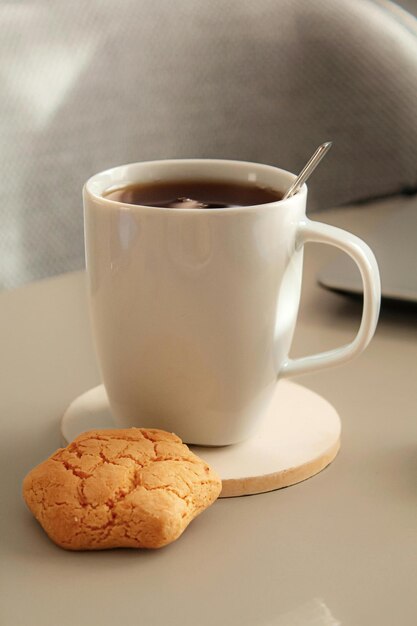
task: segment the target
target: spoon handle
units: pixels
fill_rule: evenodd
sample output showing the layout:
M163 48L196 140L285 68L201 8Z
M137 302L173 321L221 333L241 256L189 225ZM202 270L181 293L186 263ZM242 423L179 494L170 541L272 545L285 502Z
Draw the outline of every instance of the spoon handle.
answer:
M325 142L317 148L317 149L305 166L284 195L282 199L286 199L290 197L296 193L310 176L325 155L332 146L332 142Z

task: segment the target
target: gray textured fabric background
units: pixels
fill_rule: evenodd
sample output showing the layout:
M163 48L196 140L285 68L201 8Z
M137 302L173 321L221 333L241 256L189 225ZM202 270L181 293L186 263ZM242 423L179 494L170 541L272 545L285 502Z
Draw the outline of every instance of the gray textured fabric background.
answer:
M417 30L413 19L387 2L368 0L145 0L46 1L0 2L0 159L2 174L0 181L0 287L7 288L50 275L80 268L84 265L81 186L90 175L105 168L132 161L173 157L214 157L261 161L298 171L315 147L324 140L334 140L334 146L310 183L310 210L417 188Z

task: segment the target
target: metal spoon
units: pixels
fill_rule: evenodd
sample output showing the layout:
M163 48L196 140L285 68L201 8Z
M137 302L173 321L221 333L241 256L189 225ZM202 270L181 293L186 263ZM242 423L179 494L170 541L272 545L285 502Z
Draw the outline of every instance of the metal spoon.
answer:
M319 163L331 147L333 142L325 142L317 148L317 149L300 173L289 188L284 195L282 199L286 199L294 195L298 191L313 172Z

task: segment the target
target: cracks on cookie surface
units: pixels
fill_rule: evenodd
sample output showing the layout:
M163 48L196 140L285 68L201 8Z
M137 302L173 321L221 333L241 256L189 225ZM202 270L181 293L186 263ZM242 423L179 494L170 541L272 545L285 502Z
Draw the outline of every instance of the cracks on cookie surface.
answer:
M102 450L101 452L100 450L99 455L103 463L111 464L114 465L118 465L117 463L106 457Z
M173 503L172 519L183 528L213 501L212 495L200 493L202 486L212 485L208 492L214 493L218 481L209 477L210 469L178 439L169 435L164 439L159 431L140 430L129 436L125 431L119 435L112 432L108 435L101 432L79 437L66 448L59 450L49 459L60 465L74 477L65 478L65 473L46 472L30 484L32 511L51 537L55 536L57 543L68 548L97 548L124 545L123 536L132 548L152 544L152 536L160 546L172 540L171 521L166 527L166 500L157 500L156 511L149 516L148 504L142 509L142 496L135 497L136 490L169 494L183 503L178 507ZM156 462L161 463L168 462L175 465L166 469L154 467ZM51 496L50 487L58 494L54 501L49 500ZM68 502L58 496L61 488L63 495L68 493ZM176 463L185 464L182 469L176 469ZM104 469L108 464L112 468Z
M61 460L55 459L53 460L60 461L64 466L66 470L72 471L73 474L79 478L84 479L92 476L93 475L71 465L68 461L64 460Z
M74 442L70 444L67 449L70 453L74 453L78 458L81 458L82 457L82 453L75 442ZM62 451L65 451L65 449L62 449Z

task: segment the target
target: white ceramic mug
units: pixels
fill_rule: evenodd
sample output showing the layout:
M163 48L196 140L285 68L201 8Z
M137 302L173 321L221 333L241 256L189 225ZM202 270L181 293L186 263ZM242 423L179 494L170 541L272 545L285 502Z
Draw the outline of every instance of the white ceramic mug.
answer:
M364 242L344 230L309 220L305 214L307 191L305 186L292 198L258 206L203 210L150 207L124 204L102 196L107 189L142 182L180 180L223 180L264 185L284 191L296 177L289 172L267 165L235 161L193 159L146 162L117 167L91 177L84 187L86 258L94 339L103 380L115 419L122 426L151 426L175 432L186 442L203 445L225 445L243 440L252 434L271 400L278 379L344 363L363 351L375 332L380 304L380 279L374 255ZM352 343L331 351L293 360L289 356L299 305L302 277L303 246L307 242L327 243L342 249L354 259L362 275L364 294L363 314L359 332Z

